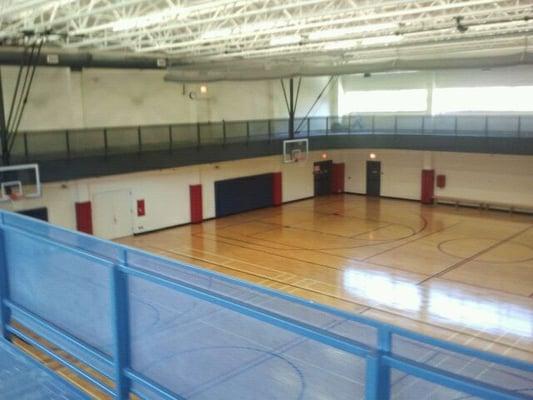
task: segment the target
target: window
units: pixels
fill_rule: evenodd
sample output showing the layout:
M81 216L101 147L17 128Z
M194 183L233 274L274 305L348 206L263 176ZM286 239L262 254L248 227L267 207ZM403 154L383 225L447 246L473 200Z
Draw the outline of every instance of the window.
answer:
M511 87L497 86L495 87L468 87L436 88L433 92L433 114L438 114L462 112L533 112L533 86L519 86Z
M342 115L353 113L405 112L425 112L427 109L427 99L428 91L425 89L401 89L399 90L381 90L359 91L349 91L344 93L339 104L339 110Z

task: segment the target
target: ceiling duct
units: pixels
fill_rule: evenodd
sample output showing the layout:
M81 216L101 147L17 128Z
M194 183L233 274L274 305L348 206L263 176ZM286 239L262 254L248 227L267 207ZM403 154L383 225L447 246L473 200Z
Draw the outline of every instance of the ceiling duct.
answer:
M94 54L87 52L81 53L73 53L63 52L53 49L47 50L43 49L37 61L37 65L48 66L60 66L69 67L77 69L86 68L106 68L129 69L164 69L170 61L161 57L149 56L144 57L107 54ZM20 65L24 53L21 48L9 48L5 49L0 49L0 65Z
M485 42L478 44L473 43L467 48L463 43L456 46L437 44L413 47L391 48L377 50L339 53L337 59L302 55L302 59L296 59L291 63L281 59L278 63L271 59L242 60L239 64L232 62L215 62L191 65L171 66L164 80L180 82L209 82L226 80L235 81L287 78L297 76L315 76L336 75L375 72L451 69L464 68L487 68L533 64L533 49L528 47L528 37L498 39L489 44Z

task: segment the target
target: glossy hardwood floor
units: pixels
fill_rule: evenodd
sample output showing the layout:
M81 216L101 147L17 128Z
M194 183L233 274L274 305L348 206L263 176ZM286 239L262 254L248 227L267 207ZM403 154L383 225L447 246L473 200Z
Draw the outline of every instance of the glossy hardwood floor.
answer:
M278 208L263 209L211 221L118 240L123 243L246 280L438 337L533 362L533 216L446 206L424 206L416 202L386 199L376 199L352 195L335 195L291 203Z

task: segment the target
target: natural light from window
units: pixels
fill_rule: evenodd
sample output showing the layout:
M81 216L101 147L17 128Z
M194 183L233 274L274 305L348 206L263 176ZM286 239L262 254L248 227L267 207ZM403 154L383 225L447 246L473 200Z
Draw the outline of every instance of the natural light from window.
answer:
M344 93L340 102L339 107L342 115L353 113L369 113L392 112L425 112L427 109L427 89L402 89L400 90L382 90L360 91L349 91Z
M533 112L533 86L526 86L506 87L500 86L498 87L469 87L437 88L433 90L433 114L439 114L463 112Z

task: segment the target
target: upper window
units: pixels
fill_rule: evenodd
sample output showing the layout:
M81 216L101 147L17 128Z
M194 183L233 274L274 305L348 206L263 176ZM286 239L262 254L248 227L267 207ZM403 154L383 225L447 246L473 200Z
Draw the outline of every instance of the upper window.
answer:
M510 87L496 86L494 87L469 87L435 88L433 91L433 107L432 114L438 114L464 112L533 112L533 86L516 86Z
M353 113L406 112L425 112L427 109L427 99L428 91L425 89L401 89L399 90L381 90L359 91L349 91L344 93L339 102L339 110L342 115Z

